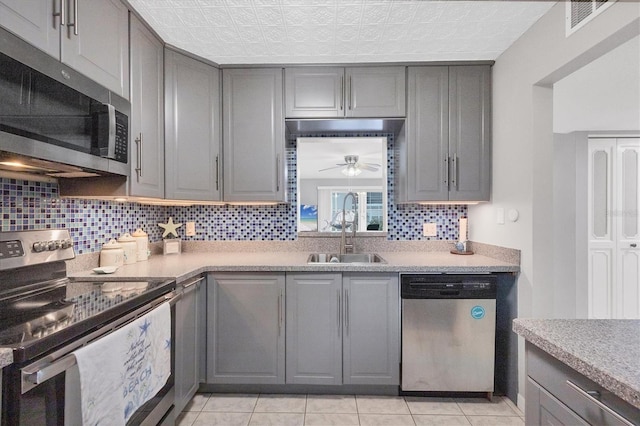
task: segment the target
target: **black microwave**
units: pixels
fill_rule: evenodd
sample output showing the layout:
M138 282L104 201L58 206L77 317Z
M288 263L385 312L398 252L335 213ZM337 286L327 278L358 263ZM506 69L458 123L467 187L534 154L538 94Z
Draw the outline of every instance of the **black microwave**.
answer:
M0 28L0 151L52 161L93 170L124 175L128 175L130 103L50 56Z

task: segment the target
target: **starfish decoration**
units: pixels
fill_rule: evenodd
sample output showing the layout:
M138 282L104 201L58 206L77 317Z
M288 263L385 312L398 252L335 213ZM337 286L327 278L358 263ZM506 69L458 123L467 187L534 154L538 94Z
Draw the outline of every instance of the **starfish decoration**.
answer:
M164 229L164 231L162 237L163 238L167 237L168 235L172 234L176 237L178 237L177 228L178 228L183 225L181 224L174 224L173 222L173 218L169 217L168 221L165 225L160 223L157 225Z
M149 328L151 324L148 320L146 318L143 324L139 326L140 330L140 335L147 334Z

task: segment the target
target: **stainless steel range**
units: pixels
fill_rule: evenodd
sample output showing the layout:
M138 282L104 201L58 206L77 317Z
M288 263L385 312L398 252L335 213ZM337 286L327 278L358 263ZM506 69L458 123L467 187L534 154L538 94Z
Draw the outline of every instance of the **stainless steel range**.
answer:
M65 400L65 373L75 365L73 351L83 346L93 344L103 337L168 301L172 304L180 297L175 294L175 280L124 282L109 281L87 282L74 282L66 278L66 260L75 258L73 245L67 229L12 232L0 233L0 347L12 348L14 363L2 371L2 425L65 425L65 410L77 410ZM174 356L172 347L172 373L165 386L149 401L137 410L126 424L157 424L168 416L172 416ZM175 308L171 307L172 341L175 334Z

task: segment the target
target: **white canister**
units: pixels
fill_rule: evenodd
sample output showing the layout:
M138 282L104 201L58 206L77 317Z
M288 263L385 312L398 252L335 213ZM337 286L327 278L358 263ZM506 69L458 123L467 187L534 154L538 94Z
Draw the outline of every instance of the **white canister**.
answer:
M117 241L122 247L124 251L124 264L131 264L136 263L137 259L137 243L135 238L128 233L125 233L119 237Z
M139 227L132 235L136 241L137 245L137 261L144 261L148 260L150 254L149 249L149 243L148 234L141 229Z
M101 267L106 266L116 266L118 267L124 265L124 251L122 247L115 239L111 239L111 240L103 245L100 254L99 258L99 262Z

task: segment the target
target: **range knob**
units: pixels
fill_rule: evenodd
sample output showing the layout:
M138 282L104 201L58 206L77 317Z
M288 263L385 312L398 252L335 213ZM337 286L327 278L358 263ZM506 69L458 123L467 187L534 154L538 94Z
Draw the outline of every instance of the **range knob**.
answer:
M33 243L33 251L37 253L43 252L43 251L47 250L47 243L42 241L38 241Z
M49 251L53 251L58 249L60 246L60 241L58 240L52 240L47 243L47 248Z
M61 247L62 249L66 249L72 247L73 244L71 239L63 239L65 240L61 240Z

